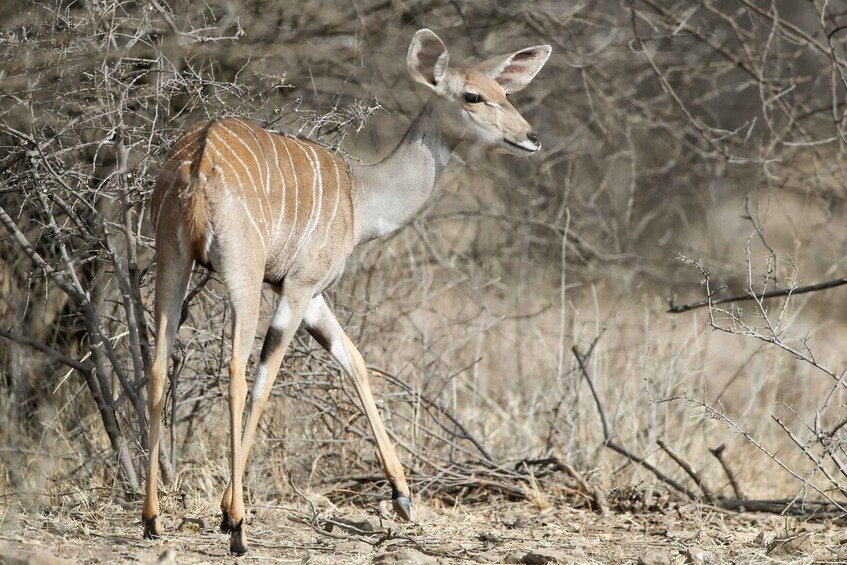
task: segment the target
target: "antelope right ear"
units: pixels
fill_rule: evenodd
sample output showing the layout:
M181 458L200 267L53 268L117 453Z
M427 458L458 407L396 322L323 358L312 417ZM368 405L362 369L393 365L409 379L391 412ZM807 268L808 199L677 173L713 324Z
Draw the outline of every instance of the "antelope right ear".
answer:
M407 68L410 75L415 81L425 85L434 90L444 77L446 73L449 59L448 51L439 37L428 29L421 29L414 35L407 54Z
M486 74L500 84L507 93L520 91L530 83L551 56L552 48L548 45L540 45L520 50L511 54L490 59L478 65L476 69Z

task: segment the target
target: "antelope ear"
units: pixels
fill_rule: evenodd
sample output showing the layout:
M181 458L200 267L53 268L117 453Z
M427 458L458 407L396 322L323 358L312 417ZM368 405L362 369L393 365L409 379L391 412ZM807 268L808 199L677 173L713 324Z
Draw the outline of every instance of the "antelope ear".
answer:
M509 55L492 58L476 66L477 70L487 75L500 84L507 93L520 91L529 84L549 59L552 49L549 45L541 45L523 49Z
M439 84L446 74L449 58L447 49L439 37L428 29L420 29L414 36L407 53L407 66L410 76L416 81L433 89Z

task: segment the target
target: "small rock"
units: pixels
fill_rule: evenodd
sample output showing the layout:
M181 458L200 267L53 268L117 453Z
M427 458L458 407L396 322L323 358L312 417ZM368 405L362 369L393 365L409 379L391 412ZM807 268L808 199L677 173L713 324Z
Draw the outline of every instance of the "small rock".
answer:
M517 514L513 512L506 512L501 516L501 520L502 524L508 528L520 528L524 526L524 521L522 517Z
M522 557L520 562L525 565L542 565L562 563L567 563L570 561L566 555L560 552L553 550L545 549L543 550L537 550L528 552Z
M433 553L446 555L455 554L463 552L463 547L460 543L456 542L443 542L445 543L436 544L429 546L428 549Z
M638 565L671 565L671 559L669 555L666 551L659 549L651 549L639 558Z
M355 516L351 517L334 517L325 523L324 529L330 533L336 527L349 533L354 533L373 532L377 529L374 523L366 516Z
M178 531L185 534L198 535L205 529L205 524L203 520L198 518L183 518L178 527Z
M782 538L773 538L767 545L767 555L790 555L802 551L803 545L808 541L808 533L802 533Z
M412 549L402 549L397 551L381 553L374 558L373 563L376 565L392 565L396 564L411 565L428 565L437 563L437 559Z
M502 542L502 538L496 534L492 532L486 532L479 534L478 539L485 542L498 544Z
M686 556L686 563L689 563L693 565L710 565L719 563L719 559L715 554L704 549L692 546L687 549Z
M493 551L488 551L479 553L474 556L480 563L504 563L505 561L503 555Z

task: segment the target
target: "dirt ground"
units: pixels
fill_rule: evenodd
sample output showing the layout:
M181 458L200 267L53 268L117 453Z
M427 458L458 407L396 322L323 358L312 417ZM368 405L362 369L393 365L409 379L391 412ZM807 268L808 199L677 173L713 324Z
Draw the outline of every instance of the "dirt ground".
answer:
M847 530L831 521L811 522L765 514L735 514L695 505L670 505L664 512L644 514L614 513L604 516L554 503L544 509L527 503L495 502L447 508L420 502L416 503L416 523L399 525L388 513L386 503L372 507L334 506L325 501L314 506L304 503L252 506L248 515L250 552L239 559L228 554L228 537L216 530L218 518L211 503L183 504L182 512L164 509L166 537L157 541L141 540L140 511L136 504L89 504L74 509L6 510L0 539L0 564L121 563L293 563L316 564L345 563L523 563L527 564L560 563L847 563ZM197 520L180 524L185 516ZM312 518L318 515L320 527Z

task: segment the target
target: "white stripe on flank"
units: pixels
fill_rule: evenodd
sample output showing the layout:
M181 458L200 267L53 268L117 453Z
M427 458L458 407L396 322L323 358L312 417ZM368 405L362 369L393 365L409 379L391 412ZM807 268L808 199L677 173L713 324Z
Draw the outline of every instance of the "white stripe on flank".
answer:
M221 123L221 127L241 142L245 150L250 153L256 163L256 172L259 179L259 183L254 183L254 190L256 193L259 206L263 216L263 221L267 227L268 220L271 216L270 211L270 204L267 198L267 194L265 194L265 200L268 205L268 211L266 212L260 198L260 192L265 192L264 186L265 182L262 179L262 161L249 146L245 140L227 127ZM249 131L252 136L256 138L250 127L246 123L236 119L231 122Z
M330 156L333 164L335 175L336 199L332 213L329 219L326 223L324 240L320 248L323 249L326 245L332 228L332 224L336 215L339 206L341 189L340 183L340 179L337 160L334 156Z
M313 180L312 184L313 198L312 207L310 213L310 218L297 246L294 254L295 258L305 242L314 230L318 222L320 212L322 192L322 177L320 171L319 157L315 151L311 146L294 139L300 147L310 164L313 174Z
M269 161L265 153L264 148L253 128L248 124L240 120L235 121L250 133L256 142L262 154L261 162L257 160L258 167L261 173L261 166L264 162L265 170L265 180L263 184L263 190L268 209L268 214L270 217L272 227L274 224L274 219L272 211L273 206L270 201L269 195L270 191L270 172ZM245 147L252 153L245 142ZM256 157L254 153L254 158Z
M225 145L232 155L242 166L250 178L250 183L256 194L257 198L257 203L262 214L264 223L267 225L268 218L261 201L259 197L259 183L256 182L254 178L251 170L235 151L219 136L220 141ZM221 123L216 124L226 131L242 144L253 156L259 166L259 169L261 169L258 159L254 153L248 148L245 142L231 131L231 130Z
M275 164L280 180L282 192L280 202L280 211L275 223L275 227L273 240L276 241L279 235L279 231L285 220L284 216L286 192L286 185L285 178L281 169L279 159L280 151L277 147L277 139L279 136L268 132L264 132L271 137L271 144L274 148Z
M317 210L314 217L314 223L309 233L309 236L314 231L320 221L323 199L323 188L322 167L320 159L320 155L315 147L308 145L315 159L314 169L317 175L318 188L317 199Z
M294 179L294 217L288 236L280 249L280 254L284 253L285 250L295 231L297 223L299 207L299 184L296 167L295 167L291 153L286 142L289 138L281 138L280 141L284 147L289 160L289 168L293 175Z
M297 138L293 140L304 154L309 164L313 176L312 181L312 202L308 220L302 232L294 253L295 257L297 255L304 241L311 229L315 214L315 208L316 204L315 199L316 187L318 179L315 164L310 153Z
M235 177L240 186L243 182L240 176L235 169L231 162L224 158L223 152L216 148L215 144L211 138L207 138L206 142L206 146L213 151L221 158L217 161L216 166L220 166L225 165L232 173Z
M230 188L229 184L223 181L222 185L225 190L225 193L228 199L235 199L243 208L247 219L256 231L259 238L259 243L261 244L263 251L267 252L267 245L264 239L266 235L259 227L256 223L247 205L243 190L239 190L235 191ZM220 158L218 162L225 164L227 163L220 151L214 145L210 140L207 140L206 148L213 152ZM238 177L237 173L235 173L235 169L230 165L230 170Z

